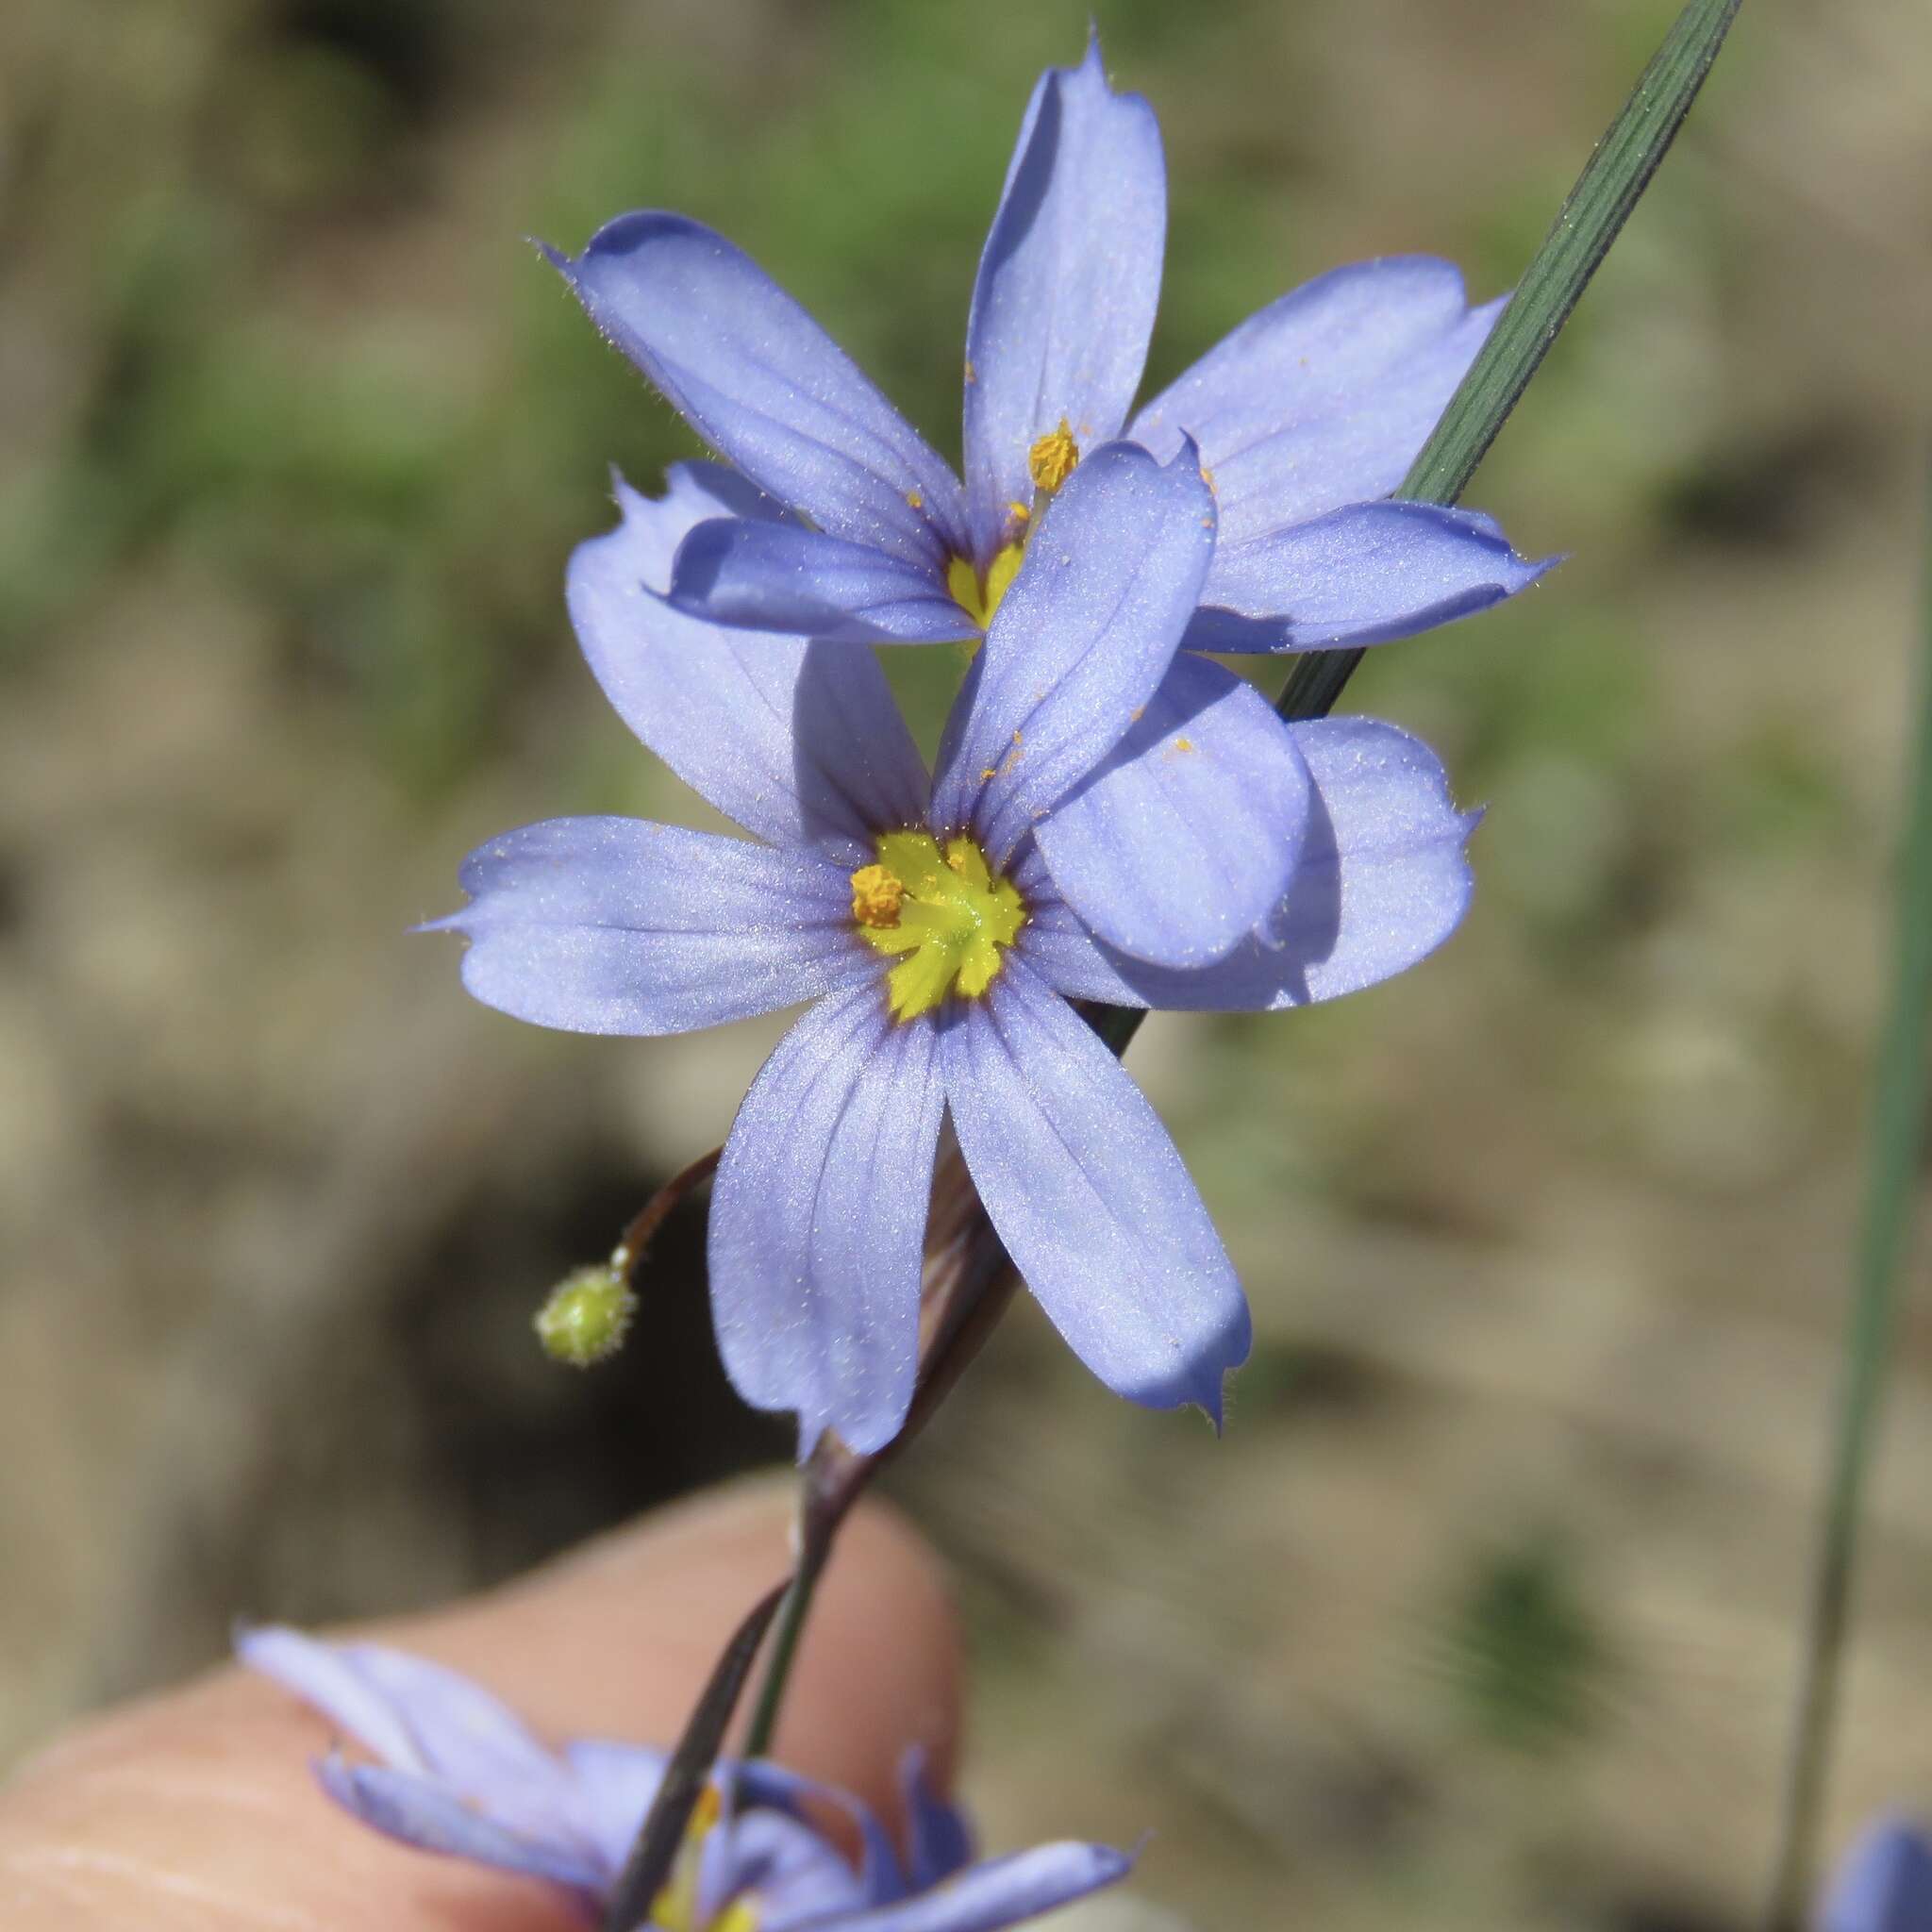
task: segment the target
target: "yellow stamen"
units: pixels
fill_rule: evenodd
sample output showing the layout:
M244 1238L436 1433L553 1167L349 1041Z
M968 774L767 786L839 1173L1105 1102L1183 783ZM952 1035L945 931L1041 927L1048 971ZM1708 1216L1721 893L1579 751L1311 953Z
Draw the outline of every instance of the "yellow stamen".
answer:
M930 833L909 830L883 835L878 841L879 862L853 874L855 916L859 936L881 954L901 957L887 974L890 1009L895 1018L908 1021L935 1008L955 992L969 998L982 995L1002 969L1004 949L1013 943L1027 918L1015 887L992 875L978 843L962 836L949 841L942 851ZM890 924L866 920L858 911L861 896L870 899L874 887L859 883L870 874L889 878L901 893Z
M1057 428L1033 442L1028 457L1028 468L1036 488L1041 494L1050 496L1056 492L1077 464L1080 453L1066 418L1062 416Z
M889 929L899 924L901 907L906 890L903 881L882 865L875 864L858 868L851 876L853 917L863 928Z

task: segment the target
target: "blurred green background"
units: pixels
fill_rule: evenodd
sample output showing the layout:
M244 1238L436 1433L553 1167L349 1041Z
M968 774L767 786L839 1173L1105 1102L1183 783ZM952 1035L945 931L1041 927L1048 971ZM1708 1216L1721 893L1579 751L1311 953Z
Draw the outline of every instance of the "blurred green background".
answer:
M691 443L520 239L575 245L614 211L661 204L717 224L805 300L944 451L955 451L964 306L1008 148L1035 73L1081 51L1085 4L892 5L868 0L8 0L0 16L0 1755L78 1708L214 1658L236 1612L317 1620L425 1603L498 1577L649 1501L785 1448L709 1377L696 1219L671 1230L627 1356L589 1378L543 1363L526 1330L540 1291L608 1244L657 1179L720 1138L777 1024L658 1044L583 1041L515 1026L460 994L454 947L403 930L455 903L456 861L496 829L574 809L698 813L608 713L575 655L559 591L570 544L608 523L608 464L645 486ZM1348 700L1427 733L1486 820L1473 916L1425 969L1330 1008L1265 1020L1158 1019L1130 1060L1172 1124L1252 1290L1260 1338L1218 1444L1198 1419L1131 1411L1088 1382L1024 1305L891 1485L955 1559L978 1659L972 1787L994 1838L1154 1833L1140 1885L1202 1926L1741 1926L1766 1858L1811 1501L1855 1203L1913 629L1932 268L1932 17L1903 0L1754 0L1679 149L1470 494L1530 550L1575 559L1509 609L1373 656ZM1160 111L1174 182L1166 291L1149 379L1162 382L1267 298L1337 261L1415 248L1457 257L1482 295L1508 285L1674 8L1666 0L1286 0L1207 7L1099 0L1109 67ZM1882 1803L1932 1803L1932 1312L1911 1310L1874 1524L1831 1835ZM945 653L892 664L931 728Z

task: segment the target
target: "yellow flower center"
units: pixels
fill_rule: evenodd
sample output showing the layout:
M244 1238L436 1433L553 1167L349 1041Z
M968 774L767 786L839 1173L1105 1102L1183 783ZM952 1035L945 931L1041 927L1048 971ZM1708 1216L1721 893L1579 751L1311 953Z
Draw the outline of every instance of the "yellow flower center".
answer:
M1001 970L1003 950L1013 943L1027 918L1018 892L1008 881L992 876L981 848L970 838L955 837L941 849L930 833L910 830L883 834L877 841L878 863L858 868L852 875L854 920L860 937L881 954L902 956L887 975L890 1010L903 1022L937 1008L954 991L970 998L983 994Z

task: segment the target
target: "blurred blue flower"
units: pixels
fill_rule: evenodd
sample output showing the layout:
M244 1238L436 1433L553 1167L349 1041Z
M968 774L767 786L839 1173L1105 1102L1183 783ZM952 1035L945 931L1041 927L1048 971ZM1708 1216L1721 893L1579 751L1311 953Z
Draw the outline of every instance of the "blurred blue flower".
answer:
M1093 448L1123 433L1167 461L1191 438L1220 506L1220 539L1184 641L1191 649L1236 652L1374 644L1474 612L1527 586L1548 566L1520 558L1492 520L1472 511L1390 500L1503 305L1470 309L1456 268L1427 257L1391 258L1339 270L1276 300L1130 419L1159 293L1166 188L1158 129L1146 101L1108 90L1095 40L1079 68L1048 70L1035 88L980 265L967 330L963 489L950 469L801 308L735 246L687 217L644 211L613 220L575 259L551 255L599 325L723 456L791 515L708 520L691 530L655 589L709 622L838 640L926 643L983 635L1052 496ZM1201 958L1208 935L1175 916L1161 934L1101 929L1141 956L1179 966ZM1175 807L1219 759L1216 716L1187 734L1204 756L1169 784ZM1254 918L1262 918L1288 876L1281 854L1244 874ZM1088 804L1089 827L1129 844L1137 828L1105 797ZM1210 675L1180 658L1167 707L1192 709ZM1262 756L1257 733L1242 754L1250 765Z
M1818 1919L1819 1932L1932 1932L1932 1839L1921 1824L1902 1818L1885 1818L1869 1827L1837 1870L1826 1891Z
M1425 746L1372 720L1332 719L1285 728L1254 690L1198 659L1176 680L1168 667L1212 557L1212 502L1190 453L1165 465L1124 442L1092 452L1058 491L956 702L931 782L869 648L711 627L645 591L691 526L722 513L771 518L744 480L713 464L678 465L659 503L618 485L623 523L572 558L568 600L586 656L613 705L645 744L758 842L615 817L552 820L491 841L464 863L468 907L434 924L468 935L464 982L480 1000L536 1024L603 1034L671 1034L816 999L765 1064L737 1116L715 1179L708 1247L714 1318L726 1371L747 1401L799 1415L804 1451L829 1426L862 1452L897 1434L913 1391L928 1192L945 1112L988 1214L1032 1291L1087 1366L1121 1394L1157 1407L1197 1402L1218 1418L1223 1379L1250 1345L1246 1302L1182 1161L1153 1110L1069 1000L1182 1008L1272 1008L1332 997L1400 972L1452 932L1467 902L1466 819ZM1235 906L1223 956L1192 969L1152 966L1106 941L1108 929L1161 930L1175 905L1204 923ZM1220 759L1191 797L1221 803L1191 837L1166 804L1204 725L1217 730ZM1260 931L1251 932L1245 872L1264 845L1291 870ZM1143 833L1124 847L1095 833L1086 808L1101 792Z
M369 1643L325 1644L286 1627L262 1627L237 1639L241 1658L314 1706L377 1761L351 1761L335 1753L317 1767L325 1790L361 1821L408 1844L547 1881L569 1890L592 1917L614 1886L664 1772L663 1752L610 1740L572 1740L553 1753L482 1687L440 1665ZM908 1840L904 1858L869 1807L852 1796L760 1761L722 1768L703 1794L670 1879L650 1912L656 1932L985 1932L1022 1924L1124 1876L1132 1860L1108 1846L1067 1840L976 1864L965 1816L930 1793L916 1751L901 1769ZM810 1819L808 1805L828 1807L851 1820L863 1851L856 1869Z

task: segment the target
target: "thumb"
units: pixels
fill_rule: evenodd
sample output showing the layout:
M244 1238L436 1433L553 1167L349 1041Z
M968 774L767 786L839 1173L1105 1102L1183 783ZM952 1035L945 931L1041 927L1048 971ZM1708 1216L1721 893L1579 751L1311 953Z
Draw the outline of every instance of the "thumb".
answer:
M316 1789L308 1765L330 1744L329 1724L269 1682L230 1667L182 1690L97 1718L28 1764L0 1795L0 1897L17 1932L79 1932L135 1924L276 1928L280 1932L373 1923L410 1932L544 1932L576 1924L562 1902L534 1884L429 1858L389 1842L334 1809ZM789 1489L758 1483L689 1501L479 1599L358 1633L434 1658L474 1676L519 1711L541 1735L591 1734L672 1743L728 1636L750 1604L789 1568ZM801 1771L853 1790L891 1816L894 1767L908 1743L920 1743L942 1778L956 1743L960 1690L958 1638L934 1556L889 1509L867 1504L848 1522L821 1586L789 1692L774 1754Z

